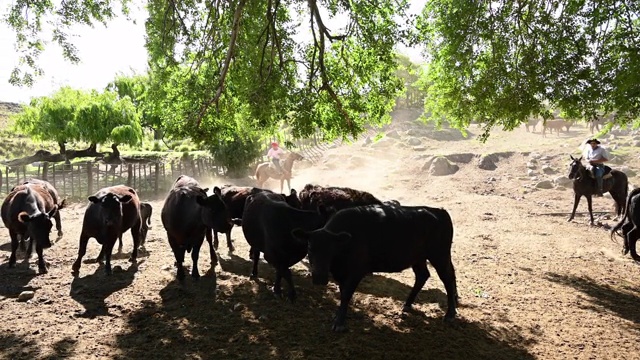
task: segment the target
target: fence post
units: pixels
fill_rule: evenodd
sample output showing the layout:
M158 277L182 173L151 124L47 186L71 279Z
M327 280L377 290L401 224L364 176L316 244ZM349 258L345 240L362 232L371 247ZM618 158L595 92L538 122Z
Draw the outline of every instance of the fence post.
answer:
M154 189L154 193L156 196L159 192L159 184L160 168L160 164L156 162L155 165L155 170Z
M132 164L128 164L127 167L127 183L126 185L131 188L132 182L133 169Z
M49 164L48 162L44 162L43 164L42 175L42 179L46 181L48 181L48 172Z
M70 166L70 172L71 180L70 178L71 192L71 197L73 198L75 197L74 188L74 166L72 163Z
M93 194L93 162L89 161L87 164L87 176L88 192L87 196L91 196L89 195Z

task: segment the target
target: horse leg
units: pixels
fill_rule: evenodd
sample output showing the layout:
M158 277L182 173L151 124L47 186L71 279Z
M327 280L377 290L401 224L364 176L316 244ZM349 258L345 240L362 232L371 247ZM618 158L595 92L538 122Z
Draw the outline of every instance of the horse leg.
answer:
M281 185L281 189L280 193L283 193L283 190L284 178L281 178L280 181Z
M578 194L574 194L574 202L572 212L570 216L567 221L570 222L574 219L575 213L581 197L582 196Z
M592 209L592 199L591 195L585 195L587 200L589 216L590 216L590 225L594 226L594 221Z
M289 192L291 192L290 178L287 178L287 181Z

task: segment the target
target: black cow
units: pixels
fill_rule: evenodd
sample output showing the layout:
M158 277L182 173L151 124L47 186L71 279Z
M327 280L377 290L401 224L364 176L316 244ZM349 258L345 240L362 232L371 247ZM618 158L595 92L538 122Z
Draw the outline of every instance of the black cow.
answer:
M176 181L164 203L161 213L161 219L177 263L177 279L183 282L185 275L183 267L185 252L191 252L192 262L192 277L197 280L200 276L197 264L201 245L206 237L209 244L212 268L219 261L212 245L211 230L220 220L231 222L226 205L222 199L220 189L215 186L213 195L207 196L208 188L201 188L195 180L182 174Z
M144 246L146 239L148 231L151 227L152 207L150 203L144 202L140 202L141 229L140 236L140 247ZM119 237L119 244L118 251L121 252L123 247L122 238L122 233Z
M93 237L102 247L96 260L100 261L105 258L105 272L108 276L112 273L111 258L113 247L120 236L130 229L134 244L131 256L129 260L135 264L137 260L137 252L140 244L141 230L140 203L137 193L133 188L123 185L116 186L106 187L101 189L93 195L88 197L89 203L85 211L79 242L78 256L72 267L73 274L78 274L81 267L81 261L86 252L88 240Z
M43 257L43 250L52 246L49 236L53 224L51 218L55 217L58 210L64 206L64 201L59 205L54 203L53 199L48 191L44 186L37 184L27 184L14 187L4 200L0 210L3 223L8 230L11 238L11 253L9 261L9 267L15 266L16 260L16 253L20 240L30 238L31 241L27 250L26 259L30 258L33 243L35 242L36 251L38 255L38 266L41 273L47 273L46 264Z
M253 261L252 278L256 278L258 274L258 264L260 253L264 253L264 259L277 270L273 291L277 295L281 295L281 281L283 277L287 281L289 288L288 297L291 301L295 301L296 294L289 268L303 259L307 252L307 246L292 239L291 231L295 228L301 228L307 230L319 229L326 222L327 214L323 212L324 208L319 211L305 211L293 208L285 202L282 195L269 192L260 192L247 198L242 220L242 227L245 237L251 248L250 255Z
M640 261L640 257L637 253L636 246L637 241L640 240L640 188L636 188L630 192L627 198L625 216L621 219L619 223L614 226L611 231L612 240L615 233L623 237L624 244L623 247L623 252L625 255L630 252L632 257L636 261ZM618 230L622 230L622 234L618 233Z
M404 312L410 309L418 293L430 276L427 266L427 259L432 265L445 285L448 299L448 309L444 319L451 320L456 316L457 293L455 273L451 258L451 250L453 235L453 227L451 218L446 210L438 208L376 205L345 209L337 212L323 228L311 232L298 229L293 230L294 237L310 247L308 249L313 283L326 285L330 271L340 288L341 302L332 329L336 331L345 331L346 314L349 302L358 284L365 275L374 272L399 272L411 266L416 276L415 283L403 308Z
M243 187L231 185L224 185L221 189L221 195L223 200L227 206L231 218L241 219L243 215L246 200L250 195L265 192L273 193L271 190L254 187ZM231 238L231 232L233 225L226 221L221 221L213 227L214 241L214 247L217 251L219 242L217 232L226 233L227 245L230 252L235 251ZM282 196L289 205L296 208L301 208L300 200L299 200L295 189L291 189L290 194L286 195L282 194Z

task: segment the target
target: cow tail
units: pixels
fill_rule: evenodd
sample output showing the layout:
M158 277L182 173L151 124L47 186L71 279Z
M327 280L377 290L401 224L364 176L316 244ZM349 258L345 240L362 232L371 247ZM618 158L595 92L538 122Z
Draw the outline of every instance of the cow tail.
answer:
M628 194L626 201L624 215L622 219L611 229L610 236L612 241L615 241L614 238L615 233L621 237L623 237L623 236L619 231L627 220L628 218L630 222L629 215L629 209L630 203L632 198L637 195L640 194L640 188L636 188L631 191L632 192Z

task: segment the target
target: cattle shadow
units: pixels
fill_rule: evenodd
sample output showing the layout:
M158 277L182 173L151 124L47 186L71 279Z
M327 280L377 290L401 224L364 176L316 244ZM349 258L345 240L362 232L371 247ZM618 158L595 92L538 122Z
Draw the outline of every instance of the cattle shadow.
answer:
M0 358L7 359L35 359L38 357L39 347L33 340L27 338L27 336L23 337L14 332L10 333L4 330L0 331Z
M137 310L127 315L124 328L115 338L119 349L115 358L126 359L166 358L179 354L184 357L195 358L253 359L262 358L320 359L335 358L431 358L454 359L482 358L501 359L534 359L526 349L526 339L516 330L458 318L453 325L444 323L441 316L432 317L427 314L397 316L382 305L358 301L350 307L347 333L335 333L331 331L331 322L337 307L337 293L322 287L310 287L300 294L295 304L278 299L262 291L261 285L252 281L235 278L232 282L219 278L216 290L212 292L211 284L186 280L184 285L173 281L160 290L161 299L157 301L145 300Z
M121 271L115 271L115 267L112 275L106 275L104 269L104 265L100 264L93 274L82 277L74 276L70 289L70 297L82 305L85 309L84 313L78 315L79 317L92 318L109 314L107 305L104 300L114 293L131 285L135 277L138 267L142 263L138 262L138 264L131 264L127 270Z
M0 290L0 296L9 297L11 298L16 297L23 291L33 291L38 289L28 285L32 279L39 275L37 271L30 266L30 261L28 262L18 261L14 268L9 268L8 261L0 265Z
M640 289L627 286L622 286L622 291L605 284L600 284L594 280L588 277L580 277L547 272L546 277L549 281L573 288L589 296L592 305L588 306L581 305L584 308L598 312L601 312L602 307L614 313L618 316L634 323L636 329L640 330L640 309L638 305L640 302Z

